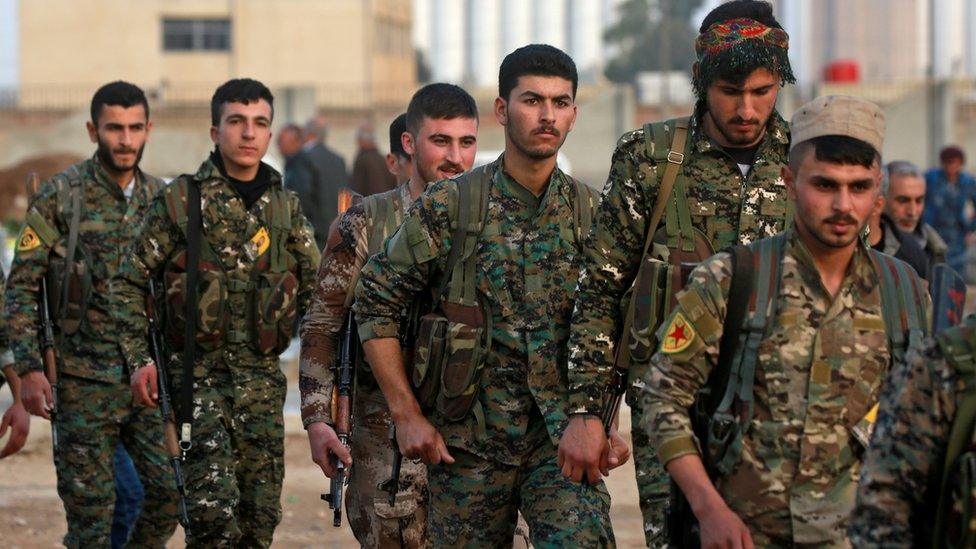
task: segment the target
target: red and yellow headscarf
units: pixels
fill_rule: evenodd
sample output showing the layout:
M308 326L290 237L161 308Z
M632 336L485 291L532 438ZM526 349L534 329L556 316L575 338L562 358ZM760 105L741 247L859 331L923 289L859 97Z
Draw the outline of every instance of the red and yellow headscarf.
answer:
M695 48L698 59L698 72L694 82L696 94L701 98L710 83L720 74L740 71L748 73L757 68L766 68L780 76L784 83L794 83L795 79L788 58L789 36L783 29L768 26L749 18L737 18L714 23L698 36L695 43Z

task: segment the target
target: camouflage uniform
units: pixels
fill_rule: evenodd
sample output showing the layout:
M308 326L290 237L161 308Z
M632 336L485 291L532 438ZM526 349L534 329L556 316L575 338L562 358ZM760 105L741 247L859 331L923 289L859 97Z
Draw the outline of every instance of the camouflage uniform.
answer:
M129 542L137 546L162 546L176 528L176 491L163 447L163 425L158 410L133 407L128 385L129 375L139 363L127 362L120 351L110 298L110 279L115 275L131 242L135 239L140 221L161 181L137 170L131 185L132 197L127 199L122 189L107 174L96 157L79 163L44 183L33 198L19 240L5 295L8 331L19 375L43 370L38 339L38 297L41 278L48 274L51 259L66 256L65 242L69 231L70 212L61 210L69 205L69 172L76 181L84 181L77 251L85 256L92 275L91 293L85 318L76 334L58 337L60 414L57 419L60 432L60 453L55 456L59 494L64 503L69 527L63 543L70 547L108 546L115 495L112 456L120 439L130 454L147 492L141 512Z
M757 546L805 544L845 545L848 516L853 508L863 449L850 432L877 403L881 385L889 367L891 354L883 316L879 277L863 243L858 244L839 293L833 298L825 291L811 255L794 231L788 230L776 304L777 317L761 341L755 372L753 418L743 438L741 460L731 475L715 479L716 487L730 508L746 523ZM648 434L662 464L683 455L699 453L700 442L694 437L687 411L717 362L731 278L730 254L721 252L695 270L670 319L658 332L663 345L652 358L643 399L647 414L640 428Z
M583 266L570 336L569 372L571 411L575 413L599 413L606 394L615 352L614 347L622 330L621 299L634 282L642 256L650 215L656 200L662 165L655 165L648 156L643 128L624 135L617 144L600 208L595 217L592 243L583 250ZM700 128L703 113L700 109L691 122L692 139L690 151L686 151L680 177L686 178L692 224L706 236L715 251L736 243L748 243L783 231L787 209L786 186L780 175L788 159L789 129L785 121L774 111L748 176L743 177L737 163ZM645 534L649 545L661 545L669 488L668 477L656 460L655 449L639 429L633 432L634 459ZM628 399L635 426L643 419L644 412L638 396L648 365L632 363Z
M192 445L184 460L190 528L189 545L198 547L227 546L267 547L271 542L274 530L281 517L280 494L284 468L282 411L287 385L276 354L261 354L252 348L256 343L248 327L249 284L229 284L250 280L258 263L275 250L257 239L270 226L271 193L281 186L280 174L263 165L270 173L271 187L246 211L242 199L211 159L204 162L194 176L181 176L159 194L149 208L140 234L114 282L123 353L130 363L142 365L151 360L146 341L147 322L144 307L149 279L159 279L169 263L187 248L184 233L169 214L170 201L185 203L190 177L200 183L202 203L202 246L211 248L228 281L226 334L216 349L200 351L194 368ZM303 311L310 297L319 256L311 229L293 192L287 193L291 229L284 239L284 254L294 260L290 269L297 279L297 311ZM179 413L183 365L179 353L171 353L169 364L174 405ZM202 306L210 305L205 294L200 296ZM201 324L213 319L201 314ZM207 257L201 252L201 265Z
M928 545L924 533L931 534L931 520L937 511L932 498L941 480L937 475L942 465L958 406L957 397L965 389L966 381L944 358L941 348L932 340L926 340L922 349L910 349L904 362L895 362L882 395L881 404L870 447L865 456L857 503L851 518L849 533L851 541L857 547L918 547ZM965 530L965 525L951 525L951 530ZM966 322L972 324L972 316Z
M429 468L430 511L428 524L434 546L497 545L510 544L518 510L522 510L535 546L605 546L614 544L609 519L609 496L603 483L584 488L558 473L556 446L567 422L569 408L565 364L572 299L577 277L579 244L573 229L575 185L556 168L544 193L538 197L503 173L499 159L488 194L487 218L475 249L478 269L474 279L479 294L486 297L485 313L491 325L491 349L485 361L474 405L483 411L483 424L472 411L454 423L432 418L457 462ZM452 245L452 227L458 214L459 182L447 179L434 185L411 210L400 230L387 242L385 251L373 256L362 271L354 303L362 340L396 337L401 311L433 281L442 279ZM479 168L470 173L465 185L473 183Z
M379 491L377 485L391 477L392 455L388 435L391 420L386 400L366 364L358 372L351 442L354 463L346 496L346 506L350 527L363 547L422 547L426 539L427 473L424 464L411 460L403 460L396 504L390 507L386 492ZM302 348L300 366L300 382L303 422L306 427L318 421L333 425L331 406L334 382L333 366L337 358L340 335L347 309L346 302L370 253L382 247L382 242L371 242L370 220L362 203L352 206L332 227L324 250L314 294L301 328ZM386 201L401 208L394 217L398 226L412 201L407 183L374 198ZM386 227L385 219L373 219L372 224L383 224L388 237L397 227Z

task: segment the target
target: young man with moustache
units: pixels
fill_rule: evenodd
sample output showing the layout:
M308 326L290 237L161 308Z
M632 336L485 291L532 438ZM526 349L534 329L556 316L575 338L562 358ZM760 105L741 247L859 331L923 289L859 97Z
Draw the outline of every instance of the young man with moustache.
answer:
M506 150L498 160L456 178L437 182L419 199L383 250L368 261L359 278L354 307L366 355L397 429L397 442L405 457L422 459L428 466L430 539L434 546L498 546L510 544L519 510L527 522L534 546L612 546L607 487L598 480L585 487L562 476L555 445L567 423L566 340L579 265L579 252L596 200L591 190L564 174L556 164L556 154L576 121L577 67L565 53L548 45L529 45L510 53L501 64L494 116L505 129ZM397 337L401 314L414 299L431 292L435 312L423 317L410 378ZM614 466L628 458L621 443L613 456Z
M880 191L884 117L876 104L846 96L821 97L797 109L791 124L793 143L783 176L796 208L792 229L748 245L751 254L743 258L739 251L718 253L694 270L667 323L658 331L661 342L645 382L643 401L647 416L642 426L667 470L687 500L697 522L702 547L848 546L847 527L854 503L861 466L881 390L892 364L903 358L910 344L920 344L927 329L928 296L918 275L905 263L869 248L861 237ZM691 412L706 385L723 398L714 411L705 413L709 426L701 430ZM744 297L732 292L748 256L754 271ZM722 339L739 322L746 337L730 350ZM726 369L725 385L716 384L716 370ZM731 313L744 303L747 314Z
M261 161L270 145L274 99L267 87L254 79L232 79L216 89L211 102L212 127L210 133L216 148L194 174L180 176L156 196L144 219L142 230L113 283L117 304L115 312L126 362L138 366L130 383L135 402L154 408L157 404L157 367L147 347L146 301L150 280L158 287L155 310L162 313L166 345L171 357L167 365L183 461L189 519L187 547L269 547L282 514L280 497L284 471L283 407L287 383L279 365L279 354L289 345L297 316L303 313L311 297L319 256L312 229L301 210L297 196L283 188L280 174Z
M127 387L128 376L142 363L129 360L120 350L110 282L135 238L143 216L163 182L138 168L151 128L148 103L140 88L119 80L99 88L92 100L88 134L97 147L95 155L44 182L33 196L19 239L4 297L8 331L25 407L30 413L53 421L60 440L55 458L59 494L65 506L68 528L63 542L69 547L109 547L115 494L112 456L119 441L127 449L146 489L142 509L128 542L140 546L163 546L175 529L177 519L176 492L162 444L163 426L159 411L133 406ZM39 341L40 280L46 279L52 320L56 323L59 386L53 388L45 375ZM57 416L51 417L54 388L58 394Z
M633 426L642 423L645 414L638 397L654 347L654 336L683 281L678 274L654 277L655 268L680 270L682 263L698 262L728 245L752 242L783 231L790 216L781 168L786 164L790 130L775 108L779 88L795 80L788 59L788 36L777 21L768 2L739 0L720 4L705 17L695 44L697 59L692 72L697 103L693 116L649 124L622 136L617 145L593 233L585 249L570 342L569 376L573 416L559 449L573 478L595 478L607 459L607 444L600 418L615 368L624 375ZM638 428L633 431L636 476L647 545L662 545L669 494L669 479L655 459L656 449ZM649 302L652 288L660 294L656 308Z
M427 543L427 476L424 464L408 460L403 460L394 506L377 486L390 479L392 456L389 440L390 411L367 363L362 363L356 377L356 397L354 405L351 451L341 444L333 428L332 414L334 375L343 323L349 311L356 282L368 257L382 250L388 237L397 230L410 208L432 183L457 176L472 167L477 149L478 113L475 101L465 90L452 84L436 83L427 85L415 93L405 114L391 124L391 151L386 164L400 181L403 171L411 175L395 189L368 197L353 206L333 224L323 255L313 300L301 326L302 345L300 366L303 421L308 432L312 458L329 478L335 475L337 458L352 468L345 502L350 526L362 547L425 547ZM400 150L412 165L411 171L404 170Z

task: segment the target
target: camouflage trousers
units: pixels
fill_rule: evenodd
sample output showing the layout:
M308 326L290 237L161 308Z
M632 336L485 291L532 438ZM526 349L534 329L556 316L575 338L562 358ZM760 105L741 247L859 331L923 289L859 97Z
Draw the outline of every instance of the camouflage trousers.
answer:
M665 525L670 499L670 477L659 462L656 448L651 446L645 425L645 415L642 400L638 392L643 390L643 381L629 387L627 402L631 409L632 427L633 455L635 467L639 501L642 516L645 539L648 547L663 547L667 545Z
M428 500L427 489L427 473L425 464L407 459L402 460L399 484L394 505L390 505L387 492L378 489L378 485L390 478L392 463L392 452L389 440L390 417L385 400L379 390L361 390L357 396L351 445L353 465L346 493L346 510L351 529L362 547L392 548L396 547L415 548L425 547L427 537L426 525Z
M194 408L192 430L192 446L183 461L190 527L186 547L269 547L274 531L282 516L280 497L284 473L284 437L283 408L286 392L286 380L276 362L263 361L259 364L209 364L196 366L193 396ZM174 371L173 397L177 410L180 399L179 372ZM181 364L174 359L172 365Z
M174 531L177 523L177 494L163 445L163 422L157 409L132 407L129 387L123 383L111 384L63 375L59 381L59 453L55 457L58 493L64 504L68 526L63 542L68 547L109 547L115 498L113 454L120 441L129 453L145 489L145 496L140 513L129 537L129 547L163 547Z
M609 516L610 497L603 482L595 486L585 486L564 478L557 464L556 449L547 438L528 455L520 466L502 464L456 448L449 448L456 463L428 466L430 496L431 500L428 521L433 547L511 547L519 510L527 521L531 543L537 548L560 547L613 547L615 543Z

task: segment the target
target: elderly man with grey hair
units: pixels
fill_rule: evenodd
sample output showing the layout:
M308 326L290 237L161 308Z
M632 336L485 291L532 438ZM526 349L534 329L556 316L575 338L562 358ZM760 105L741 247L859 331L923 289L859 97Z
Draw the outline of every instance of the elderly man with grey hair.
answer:
M868 223L869 230L866 237L870 246L877 250L902 260L909 264L923 278L927 278L930 267L930 262L922 247L891 214L891 177L889 171L893 165L899 171L907 162L897 161L889 164L882 172L881 192L877 198ZM900 170L896 177L898 181L897 188L902 189L902 176ZM915 217L916 221L921 215L921 208L918 208ZM922 195L924 198L924 181L922 181ZM899 202L898 206L902 206L904 202Z
M885 215L903 231L912 235L917 243L922 247L928 259L930 267L946 261L947 245L934 228L922 220L926 195L926 185L923 173L919 167L909 161L897 160L888 164L886 174L886 184L884 190L886 198Z

